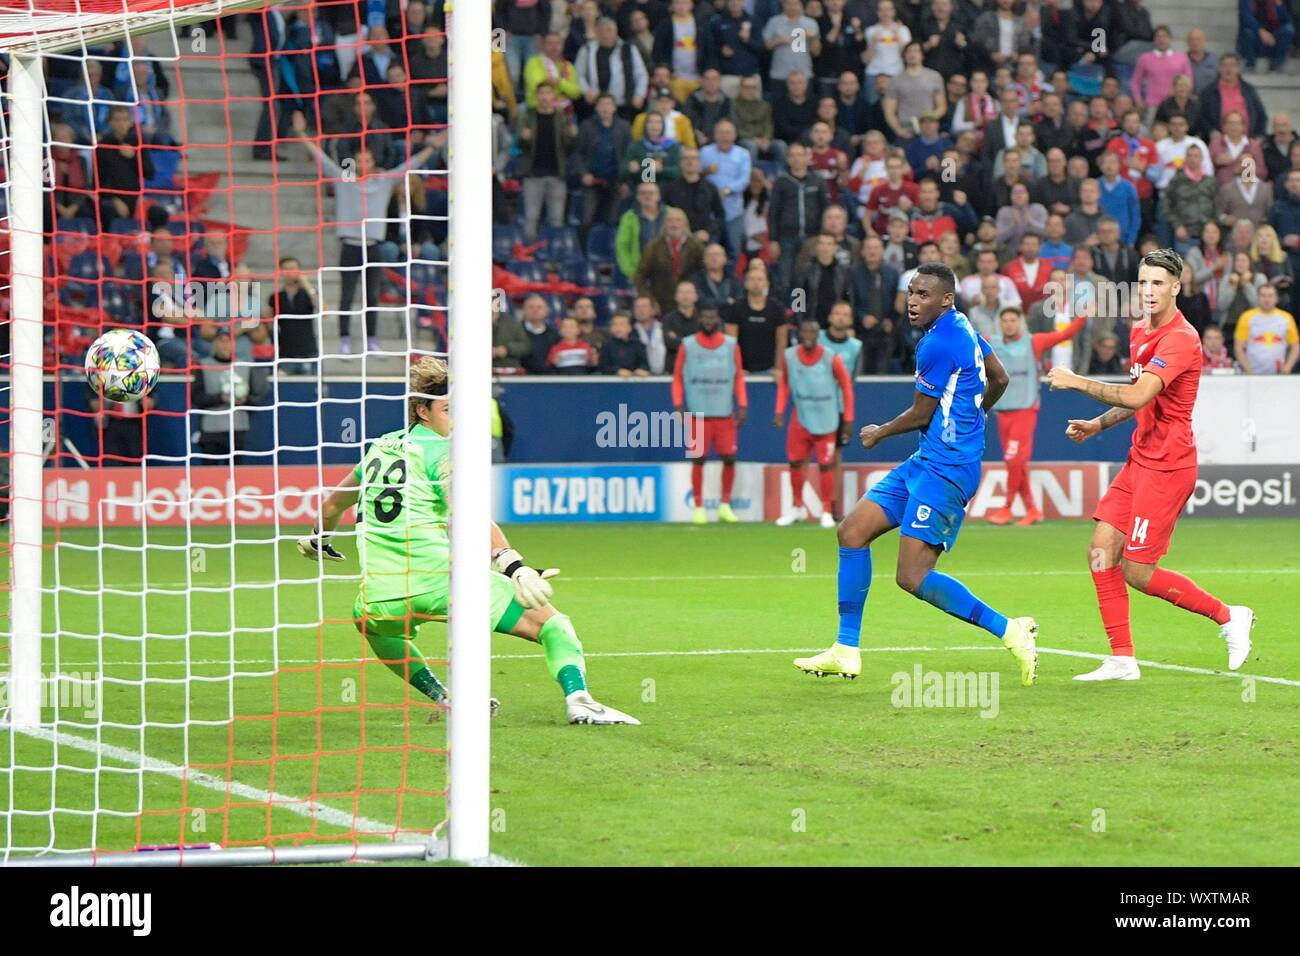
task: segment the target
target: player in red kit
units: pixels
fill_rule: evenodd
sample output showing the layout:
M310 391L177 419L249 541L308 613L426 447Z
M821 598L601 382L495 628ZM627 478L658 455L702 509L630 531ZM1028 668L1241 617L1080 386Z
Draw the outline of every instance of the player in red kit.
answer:
M747 397L741 355L735 338L723 334L718 310L712 306L699 309L699 332L683 341L677 355L671 388L673 406L678 413L689 412L693 417L687 454L692 461L693 523L702 524L707 521L703 495L703 466L710 449L715 450L722 460L721 493L718 515L720 521L733 523L738 520L729 503L734 482L738 427L744 424L747 410Z
M999 317L999 333L991 342L1011 380L996 409L999 435L1007 468L1006 506L989 513L987 521L996 525L1006 525L1012 521L1012 507L1017 497L1023 502L1026 513L1016 524L1026 526L1041 522L1043 518L1029 484L1028 467L1031 458L1039 406L1039 363L1044 352L1070 339L1083 329L1089 319L1087 313L1077 316L1071 324L1057 331L1025 335L1023 316L1018 308L1008 307L1001 310Z
M1077 390L1113 407L1096 419L1069 421L1066 435L1077 443L1132 417L1138 418L1129 457L1097 507L1089 557L1101 615L1113 653L1096 670L1076 676L1075 680L1137 680L1140 676L1131 638L1127 585L1216 621L1227 646L1229 670L1238 670L1250 653L1254 612L1246 606L1229 606L1184 576L1157 565L1167 551L1178 518L1194 488L1197 474L1196 448L1191 421L1200 379L1202 352L1197 333L1175 304L1184 262L1172 249L1160 249L1144 255L1139 268L1139 295L1145 317L1132 324L1130 384L1110 384L1087 379L1058 366L1048 376L1052 388Z
M800 322L798 333L799 345L787 348L784 354L785 375L778 381L774 421L774 427L782 427L787 402L793 397L795 408L790 417L787 435L787 454L793 498L792 508L776 520L777 526L787 526L806 519L808 515L803 503L804 469L812 457L820 468L821 527L834 528L836 523L833 512L835 461L838 440L847 440L854 417L854 397L852 380L840 357L820 343L821 326L814 317L808 316Z

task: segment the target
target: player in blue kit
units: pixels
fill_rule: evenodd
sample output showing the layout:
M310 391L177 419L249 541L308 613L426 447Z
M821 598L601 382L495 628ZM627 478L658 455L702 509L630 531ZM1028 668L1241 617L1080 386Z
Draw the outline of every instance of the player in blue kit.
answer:
M889 436L920 430L919 449L870 490L838 525L839 553L838 584L839 627L836 642L824 653L794 661L796 668L820 676L835 674L852 679L862 672L859 643L862 615L872 578L871 541L898 527L901 535L896 580L904 590L954 616L975 624L1002 640L1019 665L1022 685L1032 685L1037 674L1036 623L1031 617L1008 618L981 602L959 580L935 570L940 554L953 548L968 502L979 486L987 414L1006 388L1010 378L989 345L954 306L956 278L948 266L932 263L920 266L908 285L906 304L910 325L925 331L917 347L914 402L911 407L885 425L865 425L859 434L864 448L870 449Z

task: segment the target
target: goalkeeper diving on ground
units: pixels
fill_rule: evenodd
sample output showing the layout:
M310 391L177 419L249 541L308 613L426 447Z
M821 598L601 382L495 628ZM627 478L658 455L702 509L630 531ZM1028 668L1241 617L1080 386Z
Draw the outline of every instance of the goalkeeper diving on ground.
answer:
M299 539L298 550L311 560L344 561L329 539L347 510L358 503L358 541L362 571L361 586L353 608L354 622L382 663L435 703L448 703L448 691L429 668L414 641L419 625L447 614L450 588L449 493L450 464L450 429L447 364L433 357L424 357L409 370L408 426L375 439L354 471L325 499L312 535ZM527 565L495 523L491 523L491 629L541 644L548 671L563 689L569 724L640 724L635 718L597 702L587 689L583 650L570 618L551 605L553 568L542 572Z

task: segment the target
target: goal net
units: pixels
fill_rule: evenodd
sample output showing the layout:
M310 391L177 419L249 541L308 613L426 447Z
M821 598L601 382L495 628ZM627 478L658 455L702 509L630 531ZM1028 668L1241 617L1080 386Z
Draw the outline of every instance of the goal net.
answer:
M467 623L487 621L490 247L484 188L452 190L490 165L488 114L490 37L487 4L400 3L147 0L9 0L0 4L0 51L8 54L0 145L0 405L6 444L0 462L2 538L9 555L0 650L0 864L190 865L398 858L487 859L488 654L486 636ZM408 371L425 355L449 358L455 387L450 493L463 534L452 537L451 622L407 622L424 656L382 660L357 626L358 532L349 512L332 540L344 562L306 561L299 551L329 492L354 471L371 439L408 426ZM91 342L116 327L143 331L158 347L163 374L147 398L119 403L89 388L83 366ZM454 716L411 676L424 662L460 703ZM450 326L451 301L482 320ZM385 475L382 479L400 501L406 477Z

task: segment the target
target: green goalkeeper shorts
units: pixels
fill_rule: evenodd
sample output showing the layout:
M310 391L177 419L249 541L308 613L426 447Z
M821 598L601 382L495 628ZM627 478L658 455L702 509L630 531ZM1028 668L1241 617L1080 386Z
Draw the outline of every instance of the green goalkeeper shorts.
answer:
M359 631L368 637L398 637L412 639L420 626L427 621L446 618L449 600L449 583L448 586L406 597L368 603L362 602L362 593L358 593L352 611L355 625ZM490 574L490 602L492 630L507 633L514 627L524 612L524 608L516 602L513 582L493 570Z

